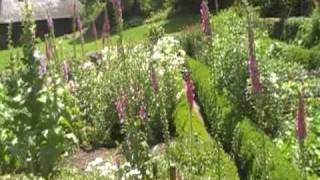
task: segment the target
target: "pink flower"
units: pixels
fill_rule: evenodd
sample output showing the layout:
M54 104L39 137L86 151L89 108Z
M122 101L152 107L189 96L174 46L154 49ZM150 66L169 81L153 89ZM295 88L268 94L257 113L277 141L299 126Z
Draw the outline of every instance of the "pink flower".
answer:
M77 19L77 24L80 34L81 42L84 43L83 32L83 27L81 19L81 18L78 14Z
M92 34L95 40L97 40L98 36L97 34L97 30L95 21L93 21L92 24Z
M104 22L102 32L102 38L105 38L109 36L110 30L110 23L108 15L108 13L109 12L105 11L104 16Z
M52 59L53 55L53 50L52 45L50 41L47 41L46 44L46 56L47 60L48 60Z
M147 118L147 113L145 105L142 104L140 107L139 112L140 120L141 118L142 122L145 122Z
M118 97L117 101L115 102L116 110L118 114L119 119L121 124L123 124L125 119L125 114L127 102L127 97L125 95L121 95L123 96Z
M54 23L52 18L49 14L48 12L47 22L48 28L50 33L54 33Z
M202 30L204 33L204 34L208 36L211 35L212 31L211 33L210 17L209 7L208 6L207 1L203 0L202 1L200 7L201 18L201 22Z
M188 103L190 110L193 108L194 98L195 98L194 89L194 85L189 72L185 72L184 74L185 88L186 95Z
M306 136L307 132L306 132L305 115L305 110L304 105L305 107L304 100L304 93L301 93L299 98L299 102L297 111L296 116L296 127L297 137L299 142L303 142Z
M248 62L250 78L252 83L253 91L254 93L258 93L262 91L263 88L261 83L260 80L260 75L257 64L255 53L254 37L254 33L249 24L248 31L248 40L249 48L249 58Z
M63 64L63 72L65 81L67 81L68 83L69 79L69 67L66 61L64 61Z

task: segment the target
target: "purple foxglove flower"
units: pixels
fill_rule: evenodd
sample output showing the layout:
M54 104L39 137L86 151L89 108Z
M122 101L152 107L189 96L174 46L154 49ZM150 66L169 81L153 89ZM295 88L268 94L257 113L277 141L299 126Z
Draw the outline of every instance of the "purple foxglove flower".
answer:
M52 18L49 14L48 12L47 22L48 28L50 33L54 33L54 23Z
M185 87L185 91L187 99L188 104L191 112L191 109L192 111L195 96L194 91L194 85L189 72L185 72L184 75Z
M301 93L299 98L299 102L298 107L296 114L296 126L297 138L300 143L303 142L307 134L306 129L305 118L305 114L304 93Z
M141 105L139 110L139 114L140 118L143 122L147 119L147 113L145 105Z
M122 96L118 98L115 104L117 113L118 113L118 116L121 124L123 124L125 119L125 114L127 101L127 97L126 96Z
M257 63L255 53L254 33L249 24L248 31L248 46L249 58L248 62L250 78L252 83L253 91L254 93L258 93L262 91L263 88L261 83L260 80L260 74L259 72Z
M202 0L200 7L201 18L201 22L202 30L205 35L210 36L212 32L211 31L210 18L210 14L208 5L206 0Z
M63 72L65 81L67 81L68 83L69 79L69 67L66 61L64 61L63 64Z
M104 22L102 32L102 38L105 38L109 36L110 30L110 23L108 15L108 13L109 12L105 11L104 16Z
M48 40L46 43L46 56L47 60L48 60L52 59L53 55L53 50L52 45Z
M77 19L77 24L80 34L81 42L84 43L83 32L83 27L81 19L81 18L78 14Z
M156 73L153 68L151 71L150 80L152 88L155 94L156 93L158 92L158 81Z
M98 36L97 34L97 30L95 21L93 21L92 26L92 34L95 40L97 40Z

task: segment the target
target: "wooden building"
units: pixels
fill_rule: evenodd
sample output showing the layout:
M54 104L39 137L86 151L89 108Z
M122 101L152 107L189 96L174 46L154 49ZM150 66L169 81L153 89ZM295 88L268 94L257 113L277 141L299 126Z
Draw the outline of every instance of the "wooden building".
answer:
M72 20L74 12L74 3L76 3L77 11L80 9L81 5L78 0L27 0L31 3L33 11L33 17L35 21L36 25L36 36L42 38L48 33L47 18L49 13L52 18L54 23L55 31L56 36L59 36L73 32L72 31ZM24 0L0 0L0 49L6 48L7 44L7 34L8 26L11 21L13 30L13 41L18 44L22 30L22 26L24 4Z

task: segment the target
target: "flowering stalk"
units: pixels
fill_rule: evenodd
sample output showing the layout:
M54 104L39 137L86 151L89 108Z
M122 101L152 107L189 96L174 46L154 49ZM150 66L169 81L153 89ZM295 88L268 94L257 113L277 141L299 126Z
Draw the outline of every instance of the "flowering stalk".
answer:
M77 56L76 47L76 28L77 24L76 21L77 7L76 0L74 0L73 3L73 17L72 21L73 37L73 48L74 58L78 57Z
M82 53L82 57L86 56L85 55L84 52L84 42L83 31L83 27L80 15L78 15L77 18L77 25L79 30L80 36L81 45Z
M186 71L185 73L184 71L184 78L183 76L185 83L185 91L187 99L187 101L189 109L189 113L190 129L190 159L191 157L190 164L190 174L192 177L192 163L193 157L192 153L193 143L192 144L193 138L193 131L192 116L192 112L194 100L195 95L194 92L194 85L192 80L190 76L190 73ZM191 176L190 178L192 178Z
M49 13L48 11L47 14L47 24L49 32L51 35L54 35L54 23L52 18Z
M117 101L115 102L116 110L118 114L119 119L121 124L123 124L125 119L125 114L127 102L127 98L124 94L123 96L118 97Z
M305 107L304 96L304 92L302 91L299 95L299 99L298 108L296 114L296 123L295 121L296 128L297 138L299 146L300 151L300 155L301 167L303 169L304 179L307 179L306 175L305 164L304 144L304 141L307 135L307 133L305 121Z
M47 40L45 44L46 52L46 56L47 60L51 60L53 56L53 50L51 42L48 40Z
M249 16L248 19L248 52L249 58L248 62L250 77L252 83L253 93L260 93L262 90L262 85L260 81L260 74L258 68L256 59L255 50L254 33L251 25L251 21Z
M258 123L263 123L261 124L264 128L266 127L266 123L264 120L264 106L263 97L261 92L263 91L263 87L260 81L260 75L256 59L255 46L254 38L254 34L250 12L249 10L247 13L247 19L248 27L247 25L248 37L248 61L249 73L252 85L252 91L255 96L256 104L256 108L258 111L257 120L258 118ZM268 179L268 172L267 151L266 140L264 135L262 139L263 152L262 157L263 155L263 167L264 169L262 173L262 176L264 179Z
M201 24L203 33L207 36L211 36L212 32L211 32L210 15L208 4L206 0L202 0L200 7L201 19Z
M104 18L104 20L102 32L101 37L102 35L102 42L104 48L105 45L105 41L108 36L109 36L110 30L110 23L107 9L105 9Z
M140 105L139 114L139 115L141 122L142 126L145 126L146 125L147 117L148 119L148 114L146 108L146 107L144 104Z
M69 80L69 67L66 61L64 61L62 65L63 67L62 66L63 70L64 79L67 83Z

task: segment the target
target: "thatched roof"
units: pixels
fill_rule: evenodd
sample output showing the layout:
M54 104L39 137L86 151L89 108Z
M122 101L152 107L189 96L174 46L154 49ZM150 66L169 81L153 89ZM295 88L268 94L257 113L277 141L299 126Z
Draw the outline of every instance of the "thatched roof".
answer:
M54 19L69 18L73 16L73 10L74 6L73 5L75 1L76 3L78 8L77 9L79 10L81 5L79 1L77 0L30 0L28 1L32 4L33 12L33 16L36 21L40 20L44 20L47 19L47 14L49 13L52 17ZM1 5L0 6L0 24L7 24L11 21L12 22L21 22L23 18L23 15L24 1L14 0L0 0Z

